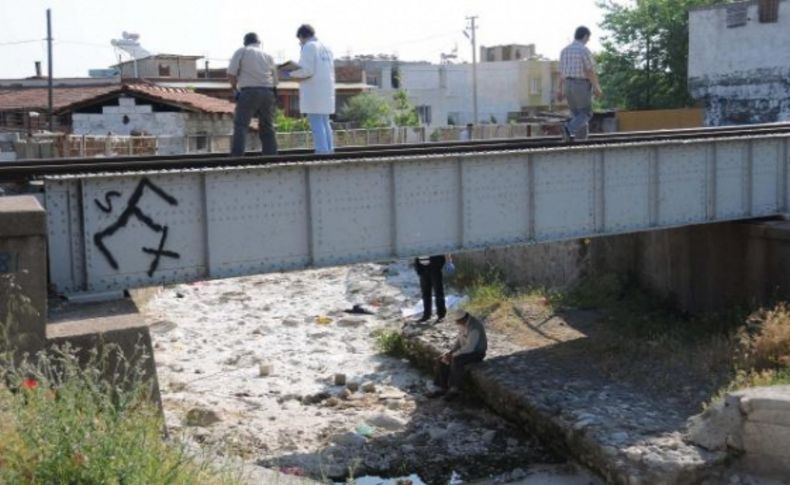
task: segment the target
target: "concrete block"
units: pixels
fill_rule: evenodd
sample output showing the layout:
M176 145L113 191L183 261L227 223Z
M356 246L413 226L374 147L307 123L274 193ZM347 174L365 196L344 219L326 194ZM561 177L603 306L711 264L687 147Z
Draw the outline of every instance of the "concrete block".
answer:
M787 456L790 461L790 427L781 425L752 422L747 421L744 425L743 432L743 440L745 449L747 454L779 454ZM788 471L790 474L790 467Z
M151 399L161 408L161 401L153 349L149 329L131 298L107 302L80 304L71 304L53 310L46 328L47 347L69 345L76 350L81 363L88 361L92 349L100 349L109 345L115 346L125 359L131 362L139 362L151 387ZM120 355L111 355L111 359L118 359Z
M47 230L45 210L35 196L0 196L0 255L3 255L4 267L0 275L0 316L10 315L14 324L13 328L9 328L12 344L19 353L28 352L33 353L43 349L47 308L47 265L46 240Z
M747 389L733 393L732 394L740 399L740 406L742 411L750 416L753 412L764 411L782 411L790 413L790 385L782 386L760 387Z
M106 106L102 109L103 114L120 114L122 110L123 109L119 106Z
M142 114L148 114L152 113L152 106L148 105L137 105L139 106L135 106L134 111L135 113Z

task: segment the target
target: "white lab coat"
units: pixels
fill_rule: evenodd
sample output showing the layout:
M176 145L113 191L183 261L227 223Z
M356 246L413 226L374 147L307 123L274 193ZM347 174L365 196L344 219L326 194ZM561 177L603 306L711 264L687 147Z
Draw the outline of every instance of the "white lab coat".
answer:
M300 69L293 71L291 77L304 79L300 83L300 110L302 114L318 114L329 115L335 113L335 82L334 61L332 51L313 37L302 48L299 63Z

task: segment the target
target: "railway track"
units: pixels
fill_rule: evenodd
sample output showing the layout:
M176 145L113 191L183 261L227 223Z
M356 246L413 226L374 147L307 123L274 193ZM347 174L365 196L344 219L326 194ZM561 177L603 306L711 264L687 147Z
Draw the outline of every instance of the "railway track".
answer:
M530 137L532 138L394 145L382 145L359 147L344 147L329 155L317 155L309 150L287 150L272 156L249 154L242 157L234 157L224 154L196 154L169 156L130 156L107 158L76 158L35 160L0 163L0 181L30 180L55 175L189 169L259 165L315 161L370 159L397 156L423 156L427 155L500 151L567 146L559 137ZM591 146L615 143L632 143L697 139L790 133L790 123L726 127L702 128L640 132L600 134L591 135L587 141L573 143L573 146Z

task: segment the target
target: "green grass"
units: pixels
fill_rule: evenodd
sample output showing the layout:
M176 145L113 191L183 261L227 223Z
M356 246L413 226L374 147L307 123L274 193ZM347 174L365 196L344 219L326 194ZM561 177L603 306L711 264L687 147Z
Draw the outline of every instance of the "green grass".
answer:
M407 355L406 343L401 333L397 331L381 330L376 332L375 337L375 345L379 351L392 357L401 358Z
M108 344L103 352L93 351L86 366L81 365L71 349L57 350L48 355L39 355L35 362L17 365L6 359L0 369L7 385L0 387L0 483L6 484L176 484L230 484L236 481L209 462L195 458L180 443L165 440L163 436L164 425L162 417L150 399L151 389L140 366L119 358L120 350Z

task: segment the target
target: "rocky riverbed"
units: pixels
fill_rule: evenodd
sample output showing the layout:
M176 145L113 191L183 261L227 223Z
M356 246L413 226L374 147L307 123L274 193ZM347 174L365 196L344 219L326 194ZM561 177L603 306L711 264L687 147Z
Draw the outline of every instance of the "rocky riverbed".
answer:
M168 431L199 447L221 455L239 457L249 464L314 479L339 481L351 476L374 475L384 477L412 476L412 482L445 483L449 482L586 484L600 482L546 449L534 438L475 402L432 401L423 397L430 379L403 360L382 355L376 346L377 332L399 330L403 324L402 310L415 305L418 294L415 277L406 264L373 264L203 282L166 288L143 308L152 330ZM371 311L367 314L354 313L354 306ZM366 483L381 483L370 478Z

